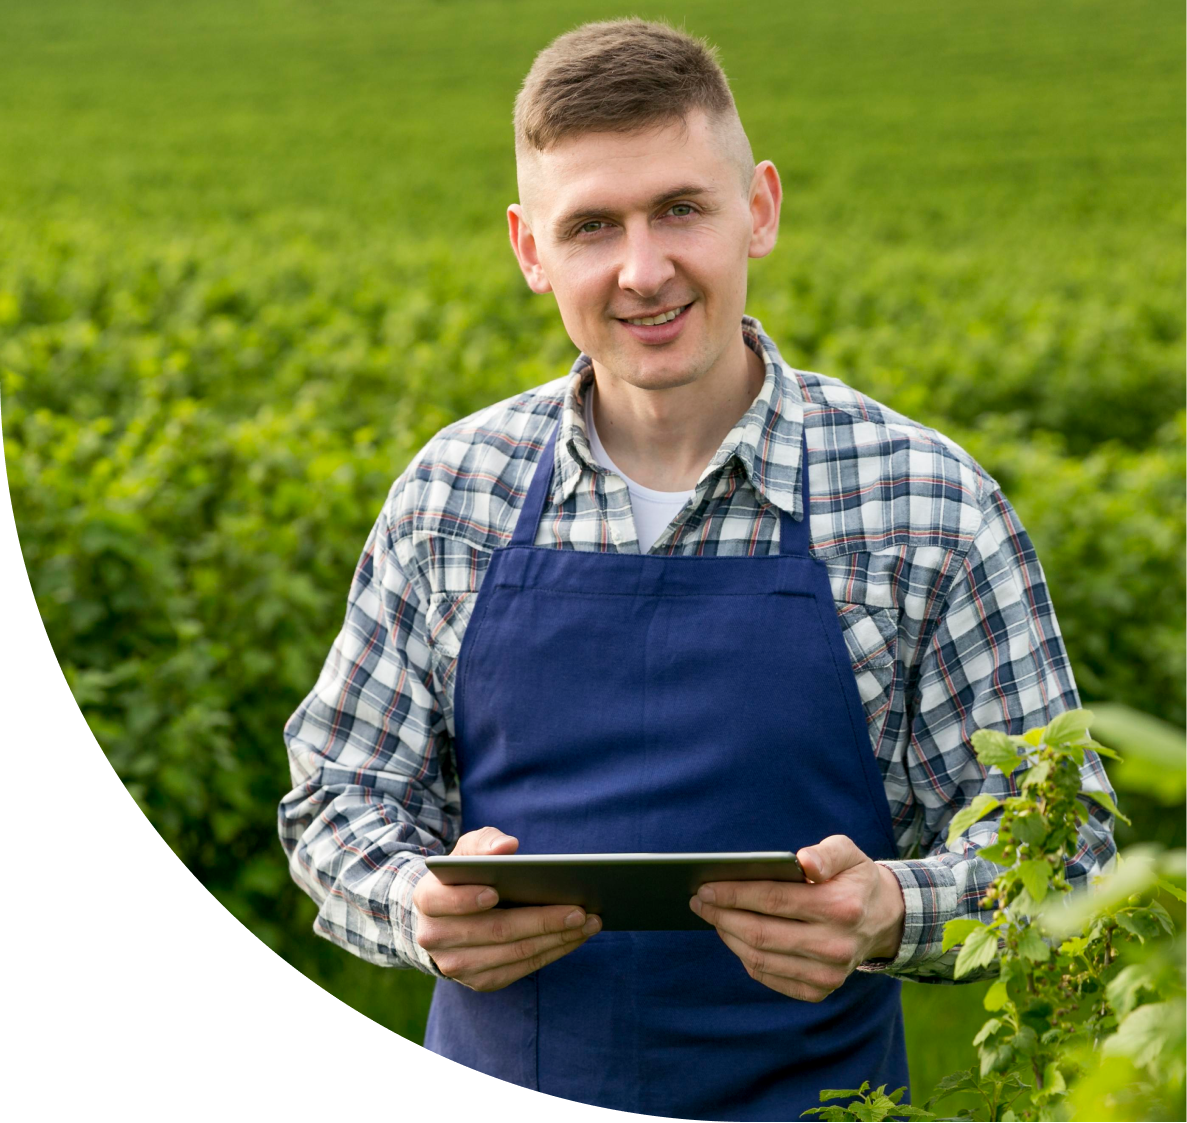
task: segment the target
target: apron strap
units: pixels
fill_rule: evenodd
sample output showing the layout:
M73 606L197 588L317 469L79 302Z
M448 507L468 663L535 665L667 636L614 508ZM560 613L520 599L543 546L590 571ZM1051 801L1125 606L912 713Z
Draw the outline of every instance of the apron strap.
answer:
M512 535L510 546L532 546L535 541L537 529L551 486L555 462L555 447L561 423L559 418L536 465L526 497Z
M780 554L784 556L810 557L810 496L808 476L808 453L805 427L803 434L801 453L801 481L802 517L798 522L785 510L780 509Z

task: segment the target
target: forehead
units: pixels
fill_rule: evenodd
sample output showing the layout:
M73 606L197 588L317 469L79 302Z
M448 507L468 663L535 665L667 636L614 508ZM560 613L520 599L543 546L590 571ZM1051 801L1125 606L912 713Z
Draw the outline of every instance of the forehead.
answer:
M629 133L588 133L566 139L543 152L533 152L519 163L520 198L532 210L549 219L575 211L624 210L640 206L674 188L694 184L708 193L720 193L735 174L720 139L703 112L697 111L686 120L669 120Z

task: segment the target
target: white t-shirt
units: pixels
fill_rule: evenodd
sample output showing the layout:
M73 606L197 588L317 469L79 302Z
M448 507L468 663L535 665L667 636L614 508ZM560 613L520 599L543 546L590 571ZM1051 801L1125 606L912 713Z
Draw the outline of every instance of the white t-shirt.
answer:
M641 553L647 553L675 516L695 494L695 490L670 492L649 489L633 481L610 460L597 434L594 423L592 404L594 388L592 384L584 394L584 415L591 451L597 465L613 471L623 479L628 488L634 521Z

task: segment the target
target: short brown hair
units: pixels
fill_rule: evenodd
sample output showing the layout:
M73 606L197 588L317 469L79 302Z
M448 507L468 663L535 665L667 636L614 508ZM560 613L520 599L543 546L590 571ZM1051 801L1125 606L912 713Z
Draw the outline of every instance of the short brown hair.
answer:
M674 119L685 119L689 111L700 108L713 118L738 117L734 100L714 47L666 23L632 18L588 23L558 37L538 54L516 98L514 114L516 154L546 150L568 137L593 132L628 132ZM751 172L754 163L742 133Z

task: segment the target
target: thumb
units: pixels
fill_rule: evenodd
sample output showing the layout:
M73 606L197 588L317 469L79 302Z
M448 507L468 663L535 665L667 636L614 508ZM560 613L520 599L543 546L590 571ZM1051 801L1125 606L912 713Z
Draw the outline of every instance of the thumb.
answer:
M818 883L830 880L846 870L870 860L851 839L843 835L833 835L827 837L817 844L797 851L797 858L810 882Z
M467 856L478 856L486 854L514 854L518 848L518 841L515 837L507 835L493 827L487 826L478 830L466 833L460 837L452 852L454 855Z

